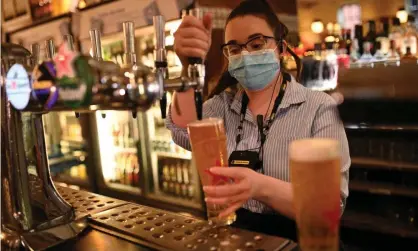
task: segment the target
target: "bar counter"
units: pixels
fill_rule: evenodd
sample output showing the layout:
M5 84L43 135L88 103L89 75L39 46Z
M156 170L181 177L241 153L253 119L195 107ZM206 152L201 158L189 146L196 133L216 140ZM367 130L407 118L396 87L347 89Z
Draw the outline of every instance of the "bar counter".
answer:
M73 206L76 216L76 221L86 219L89 226L75 239L65 242L49 249L48 250L123 250L182 250L237 251L241 250L276 251L283 250L288 251L297 249L297 244L289 240L278 237L265 235L231 227L213 227L203 220L141 205L136 204L100 195L56 185L57 190L66 201Z

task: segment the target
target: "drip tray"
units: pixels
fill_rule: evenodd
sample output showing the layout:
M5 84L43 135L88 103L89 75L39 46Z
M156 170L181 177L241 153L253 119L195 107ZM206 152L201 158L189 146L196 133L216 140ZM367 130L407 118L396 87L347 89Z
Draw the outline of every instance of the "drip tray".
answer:
M56 188L62 198L74 208L76 213L76 219L79 219L89 215L93 215L129 203L124 201L115 199L108 197L95 194L88 192L76 190L69 188L56 185Z
M282 250L292 242L285 239L251 232L230 227L215 227L210 225L205 221L187 217L161 210L134 204L127 204L95 214L92 218L92 225L104 230L109 230L114 234L119 236L141 244L148 243L153 247L157 249L182 251L187 250L230 251L242 251L246 250L261 251L269 251Z

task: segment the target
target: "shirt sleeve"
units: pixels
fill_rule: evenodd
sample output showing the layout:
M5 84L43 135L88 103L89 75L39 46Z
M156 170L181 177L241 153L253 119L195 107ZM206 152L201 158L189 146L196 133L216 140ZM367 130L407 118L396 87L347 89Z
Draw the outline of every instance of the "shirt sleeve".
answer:
M187 128L183 128L179 127L173 122L172 117L172 105L170 105L169 108L166 120L166 127L171 131L171 135L173 139L174 143L187 150L191 151L191 147L187 130ZM216 96L211 99L206 101L203 105L203 117L206 118L211 117L216 118L220 118L224 119L224 115L225 111L224 108L225 102L223 102L222 94Z
M321 105L317 112L315 119L313 123L312 134L314 138L330 138L338 140L340 144L342 156L341 163L341 186L340 190L341 196L341 214L345 208L346 202L349 192L348 188L349 176L349 169L351 162L347 137L345 131L344 126L340 118L338 110L337 105L333 99L329 97L326 102Z

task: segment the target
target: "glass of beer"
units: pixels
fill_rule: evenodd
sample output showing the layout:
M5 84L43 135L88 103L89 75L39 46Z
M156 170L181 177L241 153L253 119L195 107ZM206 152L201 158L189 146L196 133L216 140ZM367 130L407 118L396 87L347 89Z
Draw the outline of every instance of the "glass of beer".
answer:
M295 140L291 143L289 153L294 206L300 247L304 251L335 251L339 250L339 235L340 205L340 176L341 154L339 142L335 140L329 139L316 138L312 139Z
M212 167L227 167L228 163L228 159L226 145L226 138L223 120L219 118L207 118L205 119L188 124L188 128L194 161L198 171L201 183L204 186L215 186L224 185L231 182L228 178L212 174L209 169ZM207 211L207 216L210 224L219 225L230 225L235 221L236 217L235 213L223 218L218 217L219 213L226 209L229 205L217 205L209 203L206 203Z

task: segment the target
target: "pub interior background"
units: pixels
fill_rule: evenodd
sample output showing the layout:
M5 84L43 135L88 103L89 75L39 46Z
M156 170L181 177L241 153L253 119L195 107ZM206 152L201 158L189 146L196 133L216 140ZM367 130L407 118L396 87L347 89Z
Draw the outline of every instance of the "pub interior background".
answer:
M350 173L350 193L341 223L341 235L349 250L418 250L418 61L417 56L418 2L414 0L270 0L271 4L282 22L289 28L288 42L302 60L303 68L300 82L309 88L338 97L341 102L339 109L348 137L352 162ZM125 111L101 111L77 116L74 112L51 112L44 115L44 128L51 175L56 184L155 207L187 215L201 208L201 193L191 153L174 144L161 116L159 104L154 104L150 110L138 113L136 117ZM2 0L2 41L19 44L29 49L35 42L40 45L40 62L48 56L45 41L50 40L58 47L66 34L72 34L78 51L92 55L89 30L93 28L99 29L102 35L103 59L123 64L122 21L135 21L135 46L137 59L148 66L153 67L155 41L152 26L152 15L162 14L167 22L165 27L168 68L170 76L180 76L182 67L173 49L174 33L180 23L181 10L193 6L213 14L214 24L211 47L206 62L206 87L204 91L205 98L215 86L224 61L220 48L223 41L223 29L227 15L241 1L237 0L107 0ZM296 63L290 55L284 55L284 65L289 72L295 73ZM399 248L409 242L411 249ZM398 67L405 64L409 67Z

